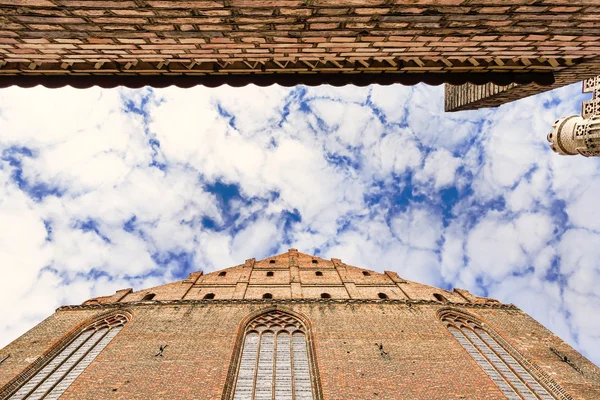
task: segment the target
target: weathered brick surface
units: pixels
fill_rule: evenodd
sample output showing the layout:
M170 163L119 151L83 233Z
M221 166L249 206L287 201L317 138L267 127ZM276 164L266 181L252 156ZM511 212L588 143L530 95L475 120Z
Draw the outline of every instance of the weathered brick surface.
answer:
M516 307L473 295L460 289L450 292L404 280L392 271L382 274L346 265L338 259L325 260L291 250L287 253L257 261L252 258L239 266L209 274L193 273L186 280L136 292L126 289L109 296L90 300L83 305L64 307L21 337L0 351L0 397L34 363L40 363L70 335L107 313L125 313L130 319L124 328L60 398L69 400L98 399L220 399L232 378L228 374L238 352L244 320L254 313L276 309L298 313L308 325L314 349L317 376L324 400L381 399L503 399L503 395L439 320L438 312L451 309L468 313L494 332L519 354L527 368L547 386L556 388L557 398L595 399L600 397L600 370L576 351ZM215 300L200 300L208 290L216 294ZM274 295L274 300L258 300L266 290ZM160 345L168 346L161 358L155 356ZM319 299L325 290L333 296L330 300ZM141 301L149 292L156 295L152 301ZM378 292L388 293L389 299L379 300ZM375 343L382 344L387 355L381 354ZM434 293L445 296L442 300L435 300ZM316 277L315 271L323 271L323 277Z
M376 0L372 1L332 0L265 1L253 0L179 1L131 1L9 0L0 2L0 77L2 86L14 82L25 85L38 81L53 86L68 84L78 86L127 84L132 86L178 84L185 86L201 82L208 85L229 84L313 83L415 83L421 81L433 83L493 82L502 86L514 82L551 84L548 73L556 72L559 85L582 79L581 75L598 73L597 65L587 62L600 54L599 37L600 8L596 1L574 0L567 5L553 0L494 1L472 0L444 0L428 1ZM527 93L543 90L543 86L529 85ZM568 73L575 65L582 65L576 73ZM110 80L112 76L130 80ZM176 79L187 76L188 81Z

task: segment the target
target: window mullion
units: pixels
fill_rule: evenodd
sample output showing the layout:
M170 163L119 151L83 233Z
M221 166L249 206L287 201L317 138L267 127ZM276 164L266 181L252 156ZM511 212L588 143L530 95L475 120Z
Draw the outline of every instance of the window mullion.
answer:
M295 379L297 379L297 384L295 390L300 389L299 396L296 396L297 399L314 399L314 389L312 385L310 367L308 356L308 348L306 340L306 334L299 331L292 335L293 348L299 357L299 359L294 358L294 364L293 368L297 368L297 372L301 375L295 374Z
M258 369L258 365L260 358L260 353L262 341L263 332L261 331L260 330L258 337L258 342L256 352L256 357L254 370L254 374L252 386L252 390L251 399L255 400L256 389L257 377ZM247 332L246 335L247 337Z
M296 400L295 387L295 381L294 364L293 343L293 332L290 332L289 336L290 336L289 344L290 348L290 360L291 380L292 400Z
M276 372L277 350L277 345L278 337L277 332L275 329L274 331L273 347L272 364L272 380L271 385L272 391L271 400L276 400L275 397L276 391L275 393L276 387Z

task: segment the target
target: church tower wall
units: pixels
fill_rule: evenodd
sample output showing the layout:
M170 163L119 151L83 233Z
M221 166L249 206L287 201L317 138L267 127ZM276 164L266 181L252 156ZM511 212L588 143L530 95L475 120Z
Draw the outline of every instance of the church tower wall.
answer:
M305 317L311 324L320 384L325 398L332 400L365 399L441 399L456 398L483 399L503 399L503 395L449 333L437 316L438 311L450 308L466 312L484 321L541 371L573 398L592 399L600 397L600 375L597 368L573 349L518 309L511 307L494 307L413 303L388 300L375 301L325 300L290 302L284 300L264 301L205 300L178 304L140 304L114 307L131 313L132 319L114 340L67 390L60 399L144 399L155 398L186 399L219 399L229 379L228 375L234 351L239 348L239 333L242 321L250 314L273 309L295 312ZM97 306L80 306L62 309L0 352L1 357L11 354L0 370L0 385L6 384L34 360L56 344L72 327L105 313L107 309ZM167 345L162 356L155 356L161 345ZM383 353L376 344L382 344Z

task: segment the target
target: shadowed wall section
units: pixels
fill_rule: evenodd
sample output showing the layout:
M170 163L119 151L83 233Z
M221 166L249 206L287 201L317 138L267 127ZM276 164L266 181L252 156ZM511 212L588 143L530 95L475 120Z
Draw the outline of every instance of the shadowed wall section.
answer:
M554 81L550 84L542 85L535 83L520 84L515 82L508 85L498 85L492 82L481 85L476 85L469 83L459 85L445 84L445 111L452 111L473 110L481 108L496 107L508 102L517 100L554 89L583 80L588 80L597 75L600 70L600 59L596 57L584 60L586 61L579 64L553 72Z

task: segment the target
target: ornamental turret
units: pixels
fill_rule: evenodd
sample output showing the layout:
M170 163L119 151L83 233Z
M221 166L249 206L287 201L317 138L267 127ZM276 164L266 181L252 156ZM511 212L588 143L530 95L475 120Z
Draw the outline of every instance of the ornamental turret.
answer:
M582 103L582 116L571 116L559 119L554 123L552 132L548 133L547 138L553 151L562 155L575 155L580 154L587 157L592 156L600 156L600 76L583 81L583 93L593 92L593 98Z

